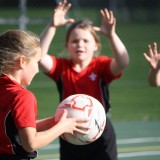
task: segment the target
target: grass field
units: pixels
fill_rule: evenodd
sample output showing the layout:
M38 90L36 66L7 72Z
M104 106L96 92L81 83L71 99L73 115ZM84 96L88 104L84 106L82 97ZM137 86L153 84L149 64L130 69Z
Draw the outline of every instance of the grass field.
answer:
M147 80L147 75L149 67L143 57L143 52L147 52L147 45L155 41L160 43L160 24L150 23L122 23L118 20L116 29L117 33L120 37L126 46L128 50L130 58L130 63L124 74L122 78L112 83L110 87L110 95L112 104L111 117L113 121L131 121L140 120L144 121L155 120L160 120L160 97L159 99L160 92L160 88L152 88L148 85ZM34 92L37 98L39 107L39 118L49 116L53 114L59 102L59 98L57 92L55 84L47 77L41 72L34 78L32 84L27 88ZM50 53L57 55L61 52L64 45L64 39L66 28L62 27L57 30L57 32L50 49ZM38 10L28 9L28 17L35 18L49 18L52 12L52 9L44 10L45 9ZM96 25L100 25L99 11L94 9L82 12L84 17L90 18ZM0 13L2 17L9 17L13 16L18 18L19 13L16 9L12 10L2 9L1 8ZM102 44L102 54L106 54L110 56L111 52L107 42L106 38L100 35ZM41 24L37 25L29 24L27 29L32 31L38 34L40 34L46 24ZM18 28L18 25L0 25L0 33L8 29ZM74 15L71 11L70 16ZM10 14L12 11L12 15Z

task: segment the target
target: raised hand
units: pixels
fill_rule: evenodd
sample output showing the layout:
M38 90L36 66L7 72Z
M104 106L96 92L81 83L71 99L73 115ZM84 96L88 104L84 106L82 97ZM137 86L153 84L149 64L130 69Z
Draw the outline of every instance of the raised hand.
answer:
M157 48L157 42L156 44L154 41L153 46L152 48L151 45L148 45L148 50L149 54L148 56L145 52L144 55L143 53L144 57L151 67L152 68L155 70L157 69L158 71L160 68L160 53L158 53Z
M69 2L68 4L66 0L63 0L65 1L59 3L57 7L55 9L53 13L53 18L52 16L51 22L52 26L57 27L68 24L69 23L73 23L74 21L74 19L70 18L66 19L68 18L65 18L67 13L71 6L71 5Z
M94 27L95 30L100 32L107 36L112 36L115 32L116 19L114 18L113 13L114 12L107 10L109 9L104 8L106 9L102 9L100 10L101 20L101 27Z

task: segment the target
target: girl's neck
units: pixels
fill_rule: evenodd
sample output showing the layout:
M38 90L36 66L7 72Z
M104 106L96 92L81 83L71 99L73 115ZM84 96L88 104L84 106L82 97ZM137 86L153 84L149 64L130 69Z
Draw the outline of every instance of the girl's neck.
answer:
M17 75L15 74L5 73L7 74L3 74L5 75L10 79L14 81L15 81L20 84L20 81L19 77L15 76Z
M81 62L74 63L73 61L74 66L73 67L76 72L81 72L83 70L90 64L91 60L87 61L83 62L85 61Z

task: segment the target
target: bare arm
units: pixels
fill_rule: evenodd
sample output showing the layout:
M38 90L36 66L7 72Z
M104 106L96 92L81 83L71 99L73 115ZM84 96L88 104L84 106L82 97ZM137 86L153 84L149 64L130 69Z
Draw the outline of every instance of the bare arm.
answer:
M71 6L71 4L69 2L68 5L66 0L62 1L64 2L60 2L54 11L50 21L46 27L40 35L40 39L41 43L42 53L43 55L41 60L40 63L39 63L42 70L47 73L48 72L49 72L52 67L52 60L50 56L48 55L48 51L51 43L54 37L56 30L57 27L65 25L69 23L75 22L74 21L74 19L66 19L65 16L70 8Z
M19 129L19 133L21 142L24 149L29 152L36 150L47 145L57 138L59 136L64 133L64 132L73 134L74 130L83 134L87 134L89 128L87 127L88 119L74 118L66 118L67 114L67 112L65 109L63 113L62 112L62 117L58 118L61 119L57 122L53 122L53 124L55 123L55 125L53 125L49 122L53 121L53 118L45 119L44 122L43 121L40 121L41 125L43 125L43 126L39 126L41 129L42 131L42 128L46 130L39 132L34 128L32 127L30 127ZM47 125L45 128L44 125L44 124L48 124ZM53 127L49 127L51 128L48 127L51 126ZM46 128L50 128L48 129L46 129ZM46 121L47 119L47 122L45 122ZM58 115L59 117L59 114Z
M145 53L144 52L144 57L150 66L150 70L148 76L148 81L150 85L151 86L156 87L160 86L160 53L158 53L157 48L157 43L153 43L153 50L151 46L152 45L148 45L148 48L149 56Z
M43 131L49 129L55 125L56 123L54 117L50 117L48 118L47 118L39 120L36 121L36 129L38 132Z
M128 65L129 63L129 58L128 53L125 46L124 45L118 36L115 31L116 21L116 20L113 15L113 12L106 9L100 11L102 21L101 24L101 28L99 28L95 27L96 30L99 31L105 35L108 39L109 43L111 47L113 58L112 62L111 63L111 70L112 74L116 75L123 71Z
M151 69L149 72L148 77L148 81L150 85L150 86L155 87L159 87L160 85L160 69L158 70Z

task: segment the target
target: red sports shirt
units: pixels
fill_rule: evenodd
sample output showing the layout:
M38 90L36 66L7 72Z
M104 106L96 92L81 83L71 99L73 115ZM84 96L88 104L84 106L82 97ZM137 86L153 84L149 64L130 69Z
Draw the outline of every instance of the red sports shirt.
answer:
M0 154L5 154L10 155L14 154L24 158L31 157L35 157L37 153L35 152L28 153L23 149L19 140L18 131L19 128L32 127L36 128L36 121L37 107L37 103L35 97L31 92L24 88L16 82L11 80L7 76L3 75L4 76L0 76Z
M118 78L122 75L120 74L116 76L115 76L111 73L110 68L110 64L112 60L112 59L106 56L101 56L93 58L89 65L83 70L80 72L76 72L73 67L72 61L70 59L62 58L57 58L53 56L52 55L53 65L51 71L47 74L56 82L60 96L60 101L73 94L87 94L97 99L102 103L105 108L106 112L107 112L110 106L109 107L109 103L108 84L113 80Z

